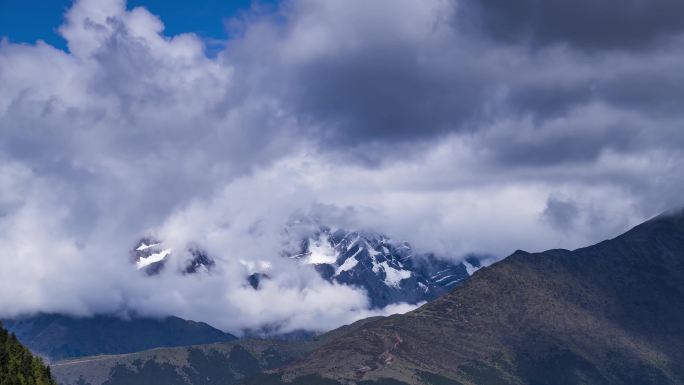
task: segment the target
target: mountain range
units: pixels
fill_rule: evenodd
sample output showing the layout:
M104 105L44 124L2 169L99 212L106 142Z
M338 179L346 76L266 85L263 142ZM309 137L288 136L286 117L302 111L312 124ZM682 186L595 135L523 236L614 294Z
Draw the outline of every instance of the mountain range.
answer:
M415 253L410 244L392 240L378 233L336 230L321 225L317 230L300 239L293 251L283 251L282 257L294 263L310 265L324 278L332 282L363 288L367 292L372 308L379 308L398 303L416 304L432 300L460 284L482 265L476 256L469 257L463 262L455 263L445 259L439 259L430 253ZM205 324L188 321L175 317L156 319L132 316L128 319L106 314L92 317L77 317L61 314L38 314L4 320L6 327L17 335L19 339L33 351L51 360L105 354L130 353L152 348L183 346L230 341L236 337ZM129 259L134 269L153 277L165 268L174 251L152 237L143 237L130 251ZM216 262L202 249L196 247L188 250L189 257L178 274L209 274ZM322 331L318 330L300 330L284 333L276 326L268 325L268 329L256 325L253 329L240 331L244 335L255 337L265 336L281 339L309 339ZM263 281L270 279L270 268L266 264L245 278L245 284L258 291Z
M391 304L404 303L416 304L434 299L460 284L482 265L482 260L489 257L472 255L461 262L454 262L447 258L438 258L432 253L416 252L409 243L393 240L380 233L332 229L326 226L320 226L315 230L298 240L296 250L283 250L282 256L296 263L312 265L323 278L340 284L363 288L367 293L373 308L381 308ZM165 268L167 260L173 256L173 249L165 247L164 243L151 237L144 237L131 252L131 263L149 275L155 275ZM201 249L196 247L187 250L189 256L178 274L196 274L210 271L215 265L214 259ZM258 290L261 282L271 276L269 263L253 264L249 265L250 274L244 279L254 290Z
M550 250L540 253L516 252L499 262L481 269L454 290L407 314L368 319L323 335L311 342L259 341L260 345L279 344L291 353L278 365L263 365L253 375L235 376L223 383L248 385L291 384L299 385L380 384L482 385L679 384L684 383L684 211L660 215L611 240L577 250ZM198 365L172 359L177 355L188 355L193 348L174 348L172 352L146 351L132 362L129 356L108 357L107 366L85 360L55 367L58 379L66 385L80 379L79 384L138 384L146 365L167 365L166 370L174 373L175 383L187 385L220 383L190 378L188 370L201 370ZM113 375L127 367L127 382L112 382ZM205 352L220 348L204 345ZM91 374L98 371L100 377Z

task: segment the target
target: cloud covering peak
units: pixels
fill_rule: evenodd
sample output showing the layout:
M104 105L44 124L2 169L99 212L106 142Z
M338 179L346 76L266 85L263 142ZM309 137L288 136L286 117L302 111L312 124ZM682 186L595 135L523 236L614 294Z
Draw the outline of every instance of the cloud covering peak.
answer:
M681 102L684 96L682 28L669 15L678 9L675 1L659 0L647 9L651 25L640 19L636 30L618 34L622 25L632 25L632 8L615 10L614 30L552 29L543 15L553 11L537 1L514 9L495 1L392 1L288 0L269 10L257 6L229 22L233 37L217 56L207 56L203 39L193 34L165 36L163 20L143 8L128 9L124 1L79 0L67 12L60 33L68 41L68 53L41 42L31 45L0 43L0 317L36 311L82 314L131 311L151 315L172 314L205 321L228 330L286 323L288 328L329 328L369 314L368 301L362 290L328 283L310 267L283 263L284 225L296 215L316 216L331 226L381 231L447 258L461 258L472 251L503 256L518 248L577 247L609 237L681 201L684 136ZM146 234L158 237L179 250L199 243L218 259L216 272L196 278L168 273L153 278L132 274L127 252ZM257 292L243 285L247 267L239 261L265 261L273 265L273 279ZM597 17L588 3L576 9ZM491 19L511 35L492 29Z

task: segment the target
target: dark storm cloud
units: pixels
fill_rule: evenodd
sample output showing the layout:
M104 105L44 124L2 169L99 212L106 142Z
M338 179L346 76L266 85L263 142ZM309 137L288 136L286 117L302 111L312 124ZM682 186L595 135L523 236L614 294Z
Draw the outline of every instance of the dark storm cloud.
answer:
M597 85L597 89L609 103L631 109L637 109L654 116L684 116L684 111L681 107L684 102L684 71L673 71L672 67L653 62L650 68L643 68L639 70L628 70L616 76L608 76L604 83ZM643 60L648 61L648 54L644 54Z
M601 1L589 0L520 0L516 1L502 0L467 0L465 14L479 21L484 31L499 40L510 42L530 42L535 46L551 44L568 44L581 49L595 50L606 49L632 49L646 47L661 39L684 31L684 3L677 0L605 0Z
M245 82L241 87L251 93L256 89L277 99L280 108L301 123L302 134L319 142L322 148L356 154L372 152L376 157L410 155L411 147L397 154L397 146L407 143L423 145L454 134L473 136L490 154L508 164L540 165L570 162L592 162L606 150L627 151L639 140L646 124L652 132L649 146L667 145L667 135L659 133L679 118L684 91L678 66L684 63L677 50L679 26L666 27L683 19L671 17L684 7L677 2L606 2L484 2L479 3L431 2L423 7L430 12L416 12L417 5L402 2L392 7L375 6L365 9L354 4L341 6L334 2L291 2L277 25L265 27L263 21L248 23L243 40L233 42L226 54L236 66L237 78ZM469 23L475 3L484 18L501 18L494 24L520 38L516 31L526 25L544 41L489 39L460 27ZM601 48L633 47L632 35L650 43L663 36L668 43L641 46L637 51L608 49L586 53L584 37L591 36L597 45L610 42L615 46ZM583 22L607 13L612 17L599 24L611 31L583 27ZM558 27L561 14L577 31L564 34L544 28ZM531 127L510 127L506 133L490 132L497 123ZM584 110L593 110L595 122L582 120ZM624 42L609 40L603 34L624 35ZM645 123L658 114L671 120ZM318 32L314 35L303 34L303 25ZM549 44L563 41L569 46ZM645 121L634 122L635 116Z
M635 140L637 130L627 124L612 123L607 125L593 124L590 119L576 118L567 122L562 121L554 123L547 122L548 126L537 126L532 122L527 129L522 128L526 122L520 122L518 127L511 126L497 138L486 143L496 150L494 154L496 161L503 165L525 167L543 167L556 166L570 163L591 164L606 150L613 150L619 152L625 151L631 146L636 145Z
M307 87L291 87L292 94L287 96L286 100L291 100L295 109L306 119L335 134L333 139L341 140L340 145L356 144L360 141L388 140L398 142L429 138L452 131L460 131L481 112L482 102L487 91L487 84L475 68L469 69L462 63L457 71L452 68L440 68L438 63L421 62L419 47L399 47L395 53L385 47L369 46L358 52L337 57L323 58L298 69L292 78L296 84L307 84Z
M492 74L481 68L478 62L457 52L458 45L449 41L454 32L447 20L440 20L440 11L450 15L454 3L431 4L427 7L403 1L392 6L388 3L379 3L366 9L355 4L347 6L339 2L290 2L283 15L289 21L276 28L264 28L258 23L248 26L245 38L230 45L226 57L238 58L237 77L249 83L244 88L252 90L256 87L273 96L306 127L305 134L324 139L324 146L353 147L361 143L383 141L395 143L429 139L451 132L464 130L473 119L482 114L483 101L491 91L486 78ZM314 22L309 28L320 28L320 36L302 35L302 22ZM256 46L263 48L259 53L253 51ZM412 23L405 23L405 18L413 18Z

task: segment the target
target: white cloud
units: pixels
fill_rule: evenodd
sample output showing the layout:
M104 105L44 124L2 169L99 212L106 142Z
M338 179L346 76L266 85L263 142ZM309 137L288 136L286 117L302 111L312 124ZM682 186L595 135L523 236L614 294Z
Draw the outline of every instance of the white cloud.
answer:
M205 321L234 332L250 327L284 324L286 329L309 328L325 329L372 314L363 291L323 281L311 267L293 264L278 255L291 244L282 227L293 215L312 214L335 226L378 230L454 259L475 251L504 256L518 248L579 247L613 235L680 201L682 154L681 116L656 103L679 91L666 87L647 95L642 109L639 92L621 89L634 80L680 70L684 55L668 46L643 58L638 53L610 52L590 58L569 48L553 46L531 53L528 47L496 45L460 31L452 1L288 1L274 15L255 12L236 22L243 30L216 59L205 55L202 39L192 34L165 36L163 21L143 8L126 9L124 1L79 0L70 9L60 30L68 43L68 54L43 43L25 46L2 41L0 47L0 317L38 310L82 314L130 310L145 314L172 314ZM139 237L153 234L175 251L197 243L217 259L217 268L209 275L180 276L171 268L152 278L139 274L127 255ZM245 286L245 275L257 264L270 264L272 277L259 292ZM553 226L548 219L555 198L575 208L565 226ZM175 252L170 263L181 264L185 255ZM380 312L405 311L405 305Z

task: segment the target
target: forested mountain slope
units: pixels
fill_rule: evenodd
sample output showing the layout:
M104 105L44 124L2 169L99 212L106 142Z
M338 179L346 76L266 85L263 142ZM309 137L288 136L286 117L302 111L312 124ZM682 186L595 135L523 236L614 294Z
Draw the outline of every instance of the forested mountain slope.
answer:
M0 325L0 385L52 385L56 383L52 378L49 367L45 366L40 358L33 356L29 350L22 346L14 335L9 333Z

